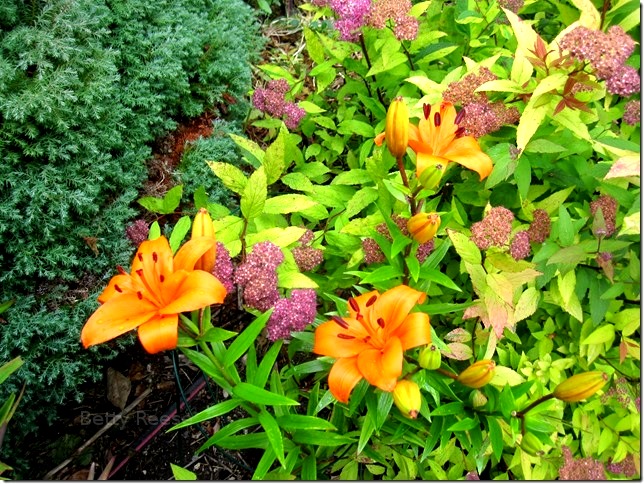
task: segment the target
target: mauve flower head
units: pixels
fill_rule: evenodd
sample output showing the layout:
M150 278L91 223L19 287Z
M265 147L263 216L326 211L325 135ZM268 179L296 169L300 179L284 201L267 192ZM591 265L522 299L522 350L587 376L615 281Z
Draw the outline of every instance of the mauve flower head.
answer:
M289 338L291 331L303 331L307 325L311 324L315 320L317 304L315 291L311 289L293 289L289 298L281 298L275 302L274 309L266 325L269 340L274 341L278 339Z
M323 251L320 249L307 246L293 247L292 253L296 263L300 271L304 272L313 270L323 262Z
M486 82L497 79L497 76L492 73L487 67L481 67L477 73L470 73L465 76L459 81L451 82L443 94L443 100L456 105L466 106L472 103L485 103L489 100L484 92L475 92L475 90Z
M550 234L551 228L551 221L547 212L542 209L535 209L533 213L533 220L527 232L531 242L542 243L547 239Z
M255 244L245 262L239 265L235 271L234 282L243 288L243 296L245 304L264 312L275 304L279 297L277 286L277 278L276 269L283 260L284 256L281 249L273 243L267 241Z
M126 228L126 235L132 242L135 246L139 246L143 241L147 240L149 233L149 227L146 221L138 218L134 223Z
M463 108L464 112L462 119L459 123L459 127L461 127L465 130L465 134L478 138L490 133L497 131L505 125L517 123L521 115L515 107L508 108L501 102L490 103L486 101L484 102L473 102L468 104Z
M570 52L571 57L589 62L594 70L596 75L600 79L607 79L612 76L617 68L624 65L629 56L633 53L635 46L635 41L618 26L612 26L607 33L581 26L564 35L560 43L560 47Z
M482 221L474 223L471 228L472 233L471 240L476 244L479 249L484 250L492 246L503 247L508 244L512 229L512 222L514 219L514 214L505 207L499 206L492 208Z
M380 263L385 261L385 257L379 246L376 241L372 238L364 238L361 242L363 250L365 255L364 260L367 265L370 265L376 263Z
M602 215L605 223L605 228L601 226L598 230L594 230L594 235L604 237L609 237L615 232L616 228L617 201L612 197L608 195L602 195L590 203L590 210L592 215L595 216L598 209L601 208Z
M220 281L226 289L227 293L231 293L234 288L233 281L234 267L229 252L222 242L217 242L217 250L215 264L213 269L213 273Z
M361 28L365 25L367 17L371 8L371 0L330 0L329 4L339 18L335 23L335 28L339 31L341 40L356 41L359 37Z
M419 245L416 252L416 257L420 264L424 262L434 249L435 245L434 239Z
M628 478L634 477L638 474L637 470L635 466L634 459L635 458L632 454L628 454L621 462L617 463L612 462L611 458L609 458L609 461L606 466L606 470L614 474L622 475Z
M285 117L284 122L286 126L289 130L295 130L299 124L302 118L306 115L306 111L292 102L284 103L283 114Z
M564 459L564 464L559 470L559 480L575 480L579 481L596 480L606 480L606 476L603 464L597 460L590 457L578 459L574 459L570 450L567 446L562 446L562 452Z
M625 103L624 110L623 121L628 124L634 126L641 122L641 100L632 100Z
M624 65L620 65L614 69L612 75L606 79L606 88L609 93L627 97L633 94L640 92L641 84L639 73L634 67Z
M498 4L501 7L511 11L516 14L522 8L524 4L524 0L499 0Z
M511 243L510 248L510 253L513 258L518 261L526 258L530 253L531 248L530 245L530 239L527 231L518 231L515 235Z
M376 0L373 5L367 23L371 26L377 29L382 29L386 27L387 20L391 20L394 25L394 34L398 40L413 40L417 37L418 31L418 19L408 14L412 6L411 1L407 0Z

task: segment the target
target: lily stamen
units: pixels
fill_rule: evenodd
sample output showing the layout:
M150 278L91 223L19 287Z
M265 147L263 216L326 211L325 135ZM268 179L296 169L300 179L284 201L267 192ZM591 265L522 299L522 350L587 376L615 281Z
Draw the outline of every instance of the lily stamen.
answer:
M431 105L427 104L423 104L423 113L426 120L428 120L431 113Z
M338 316L333 315L331 318L334 322L344 329L349 329L349 325L345 320Z
M359 312L359 306L355 300L354 298L349 298L348 303L351 308L356 312Z
M434 124L436 127L440 127L441 123L441 116L439 112L438 112L434 114Z
M366 303L366 307L369 307L375 303L377 299L377 296L373 295Z
M350 335L341 333L337 334L337 337L341 339L349 340L351 339L355 339L355 336Z

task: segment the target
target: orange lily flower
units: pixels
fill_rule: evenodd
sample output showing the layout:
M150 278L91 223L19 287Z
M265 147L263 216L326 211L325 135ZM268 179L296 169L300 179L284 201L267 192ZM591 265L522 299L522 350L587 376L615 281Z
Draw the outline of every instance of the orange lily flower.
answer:
M426 295L405 285L400 285L380 294L377 290L349 299L349 316L343 318L336 316L316 328L313 353L337 358L329 374L329 387L336 400L347 404L352 389L363 378L373 385L387 392L393 392L402 373L403 359L403 352L411 348L431 343L431 332L428 315L420 312L410 313L414 305L425 301Z
M121 273L113 277L98 299L102 304L87 321L81 332L81 341L85 348L102 343L137 328L140 341L148 353L155 353L176 347L178 339L178 318L180 313L195 310L217 303L222 303L226 295L225 287L213 274L200 270L194 270L195 265L203 255L213 248L215 237L199 237L184 244L174 257L167 239L162 236L156 239L145 241L141 244L133 261L131 275L119 268Z
M461 117L465 115L465 111L461 111L457 114L452 103L444 101L430 106L426 104L423 107L424 116L419 122L417 127L410 123L409 132L409 146L417 153L416 174L418 179L426 168L438 164L445 166L450 162L455 162L479 174L482 181L491 173L493 167L491 158L482 151L475 137L464 135L464 129L458 126ZM380 147L385 137L384 132L376 137L375 142Z

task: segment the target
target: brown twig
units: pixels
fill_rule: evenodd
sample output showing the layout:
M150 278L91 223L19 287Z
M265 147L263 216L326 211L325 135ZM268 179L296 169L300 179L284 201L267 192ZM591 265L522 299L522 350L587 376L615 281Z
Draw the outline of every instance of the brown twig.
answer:
M60 471L69 465L76 456L80 454L115 424L131 411L151 393L151 388L148 388L135 400L131 404L118 414L75 451L70 457L46 474L42 479L47 480L51 478Z

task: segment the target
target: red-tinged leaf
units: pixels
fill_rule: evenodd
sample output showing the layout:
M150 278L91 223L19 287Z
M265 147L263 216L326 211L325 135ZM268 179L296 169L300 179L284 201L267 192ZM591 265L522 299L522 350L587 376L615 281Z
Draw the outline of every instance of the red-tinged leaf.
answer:
M619 348L619 352L620 364L622 364L625 360L628 354L628 346L624 340L623 339L620 343Z
M464 343L469 342L472 338L471 334L463 328L456 328L448 333L444 338L446 340L452 342L460 343Z
M554 115L555 115L562 111L566 106L566 100L564 99L562 99L557 105L554 111Z
M447 345L450 351L444 350L440 351L445 357L461 361L469 360L473 355L471 347L468 346L462 343L450 343Z
M609 171L605 176L605 179L625 177L636 176L640 176L640 161L639 156L628 156L628 155L620 158L615 161Z

